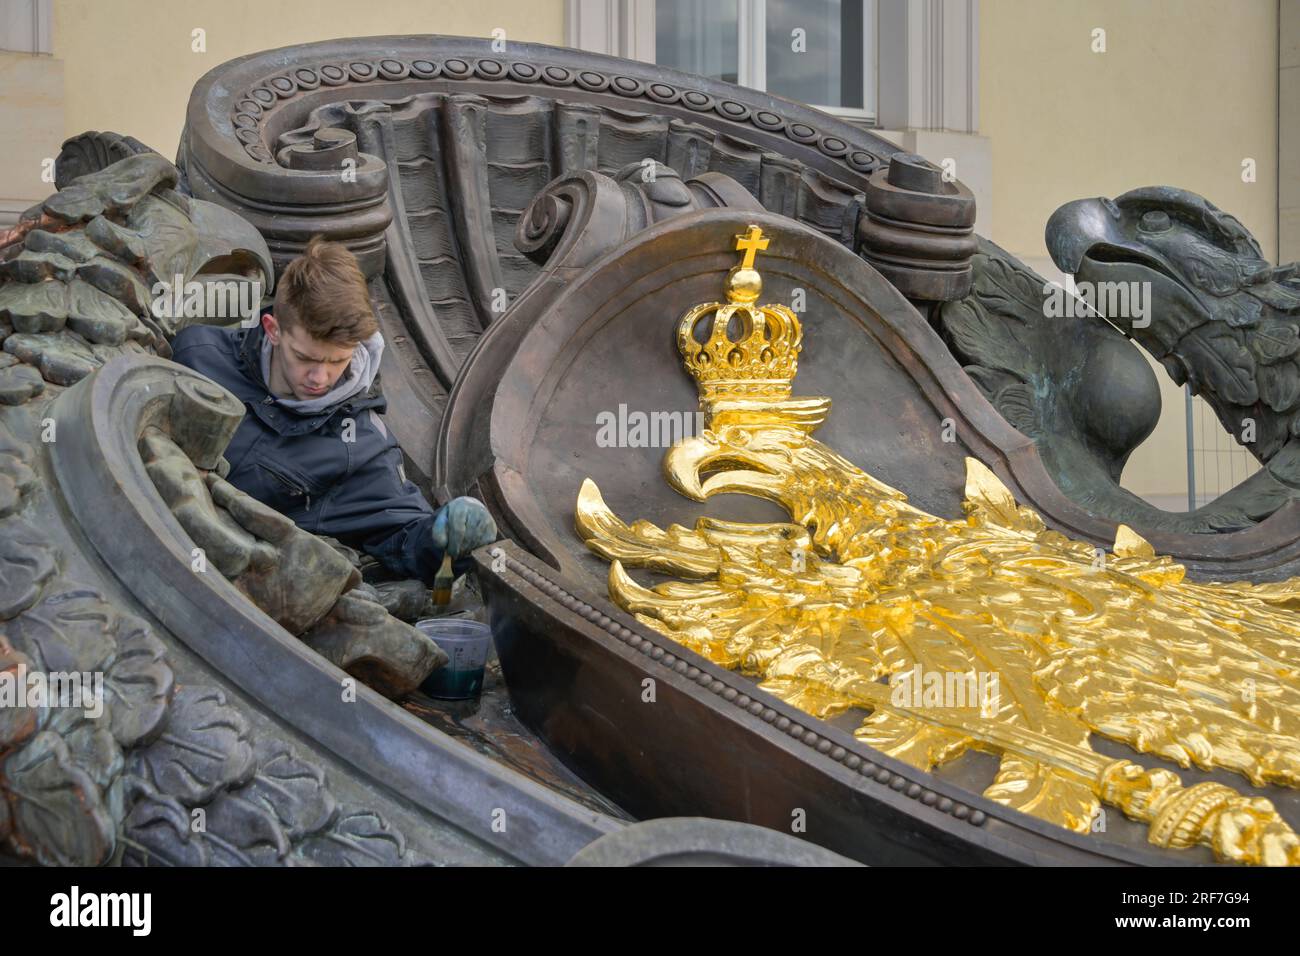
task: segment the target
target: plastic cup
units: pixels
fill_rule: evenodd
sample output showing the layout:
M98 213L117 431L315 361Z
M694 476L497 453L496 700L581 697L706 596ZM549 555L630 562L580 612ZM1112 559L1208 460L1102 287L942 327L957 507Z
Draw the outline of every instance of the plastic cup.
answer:
M482 690L487 656L492 643L492 631L488 625L471 619L443 617L419 620L414 626L433 640L449 657L448 663L435 671L422 683L421 690L430 697L451 700L473 699L478 697Z

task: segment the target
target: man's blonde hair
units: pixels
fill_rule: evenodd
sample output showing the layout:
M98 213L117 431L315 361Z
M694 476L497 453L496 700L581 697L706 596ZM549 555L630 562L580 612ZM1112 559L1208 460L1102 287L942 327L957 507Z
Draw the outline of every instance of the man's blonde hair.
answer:
M354 345L379 330L370 302L364 276L353 253L342 244L328 241L318 235L310 240L303 254L289 264L280 278L275 296L273 312L281 328L302 327L311 337L338 345Z

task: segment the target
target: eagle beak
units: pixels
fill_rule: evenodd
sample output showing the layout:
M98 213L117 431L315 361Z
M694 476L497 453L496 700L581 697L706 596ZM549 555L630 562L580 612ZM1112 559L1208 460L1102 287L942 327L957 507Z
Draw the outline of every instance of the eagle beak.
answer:
M731 492L750 494L779 500L783 479L769 470L755 454L744 449L721 444L711 435L691 437L669 450L664 462L666 477L671 486L692 500L703 501L717 494ZM714 467L725 463L736 467L710 472Z
M1120 210L1110 200L1103 198L1074 200L1059 207L1049 218L1045 231L1046 242L1052 261L1064 272L1076 275L1090 248L1102 242L1121 247L1129 245L1129 238L1123 233Z
M666 478L671 486L685 496L695 501L705 501L707 496L700 477L716 461L722 457L722 449L715 438L702 436L692 436L671 448L665 456L664 467Z

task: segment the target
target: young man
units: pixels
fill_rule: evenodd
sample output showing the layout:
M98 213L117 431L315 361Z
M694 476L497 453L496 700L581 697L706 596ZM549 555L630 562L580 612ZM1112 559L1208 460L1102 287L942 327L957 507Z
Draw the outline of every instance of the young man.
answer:
M485 507L474 498L456 498L436 512L402 470L402 452L379 416L388 407L377 378L384 343L370 305L365 281L354 255L341 244L325 242L318 235L286 269L277 288L272 310L263 314L259 325L247 329L196 325L181 330L173 341L173 360L210 377L245 403L246 414L226 451L230 483L287 516L307 531L327 535L372 554L398 576L420 578L431 588L447 553L458 576L470 568L469 552L496 539L496 528Z

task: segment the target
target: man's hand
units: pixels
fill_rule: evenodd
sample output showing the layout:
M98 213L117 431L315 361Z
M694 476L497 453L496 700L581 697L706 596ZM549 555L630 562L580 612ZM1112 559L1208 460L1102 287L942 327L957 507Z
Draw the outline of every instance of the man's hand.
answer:
M474 550L497 539L498 533L495 523L485 506L474 498L465 496L452 499L438 511L433 525L432 534L435 545L451 556L454 562L469 555ZM464 573L458 569L457 573Z
M389 570L403 578L419 578L428 588L433 588L445 556L451 556L454 575L458 577L473 569L472 551L499 538L495 523L486 508L477 499L459 496L434 512L429 513L380 539L372 539L364 545L364 550L378 558Z

